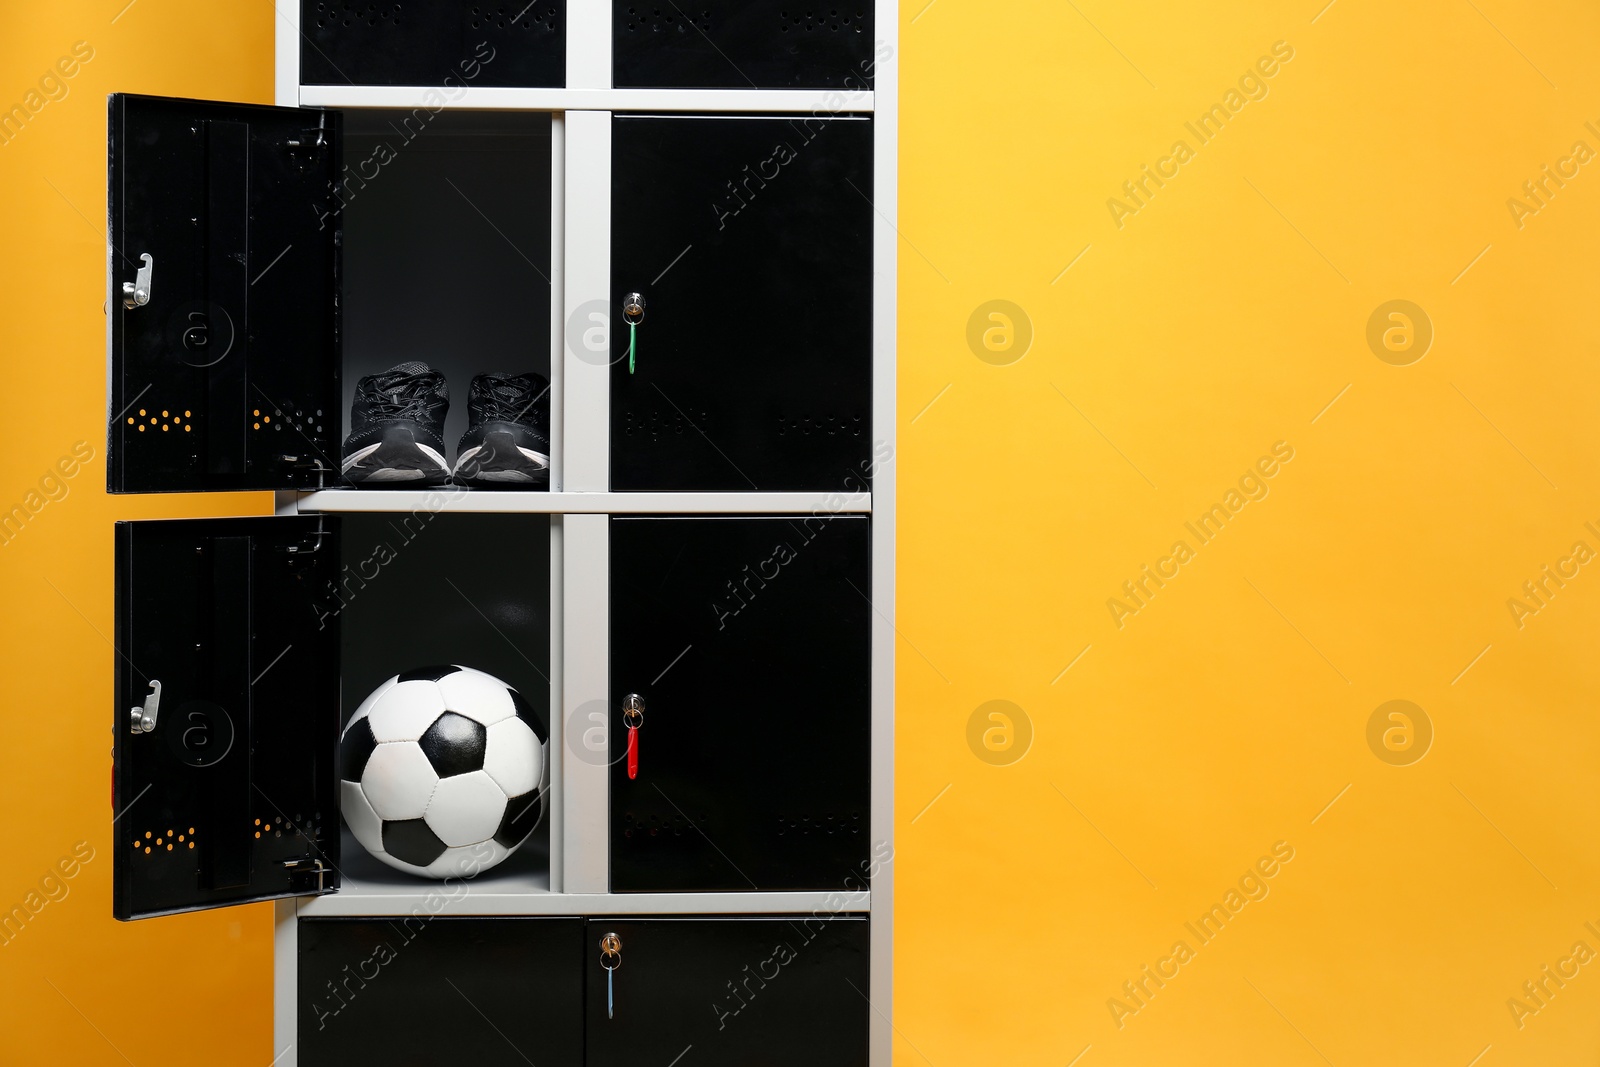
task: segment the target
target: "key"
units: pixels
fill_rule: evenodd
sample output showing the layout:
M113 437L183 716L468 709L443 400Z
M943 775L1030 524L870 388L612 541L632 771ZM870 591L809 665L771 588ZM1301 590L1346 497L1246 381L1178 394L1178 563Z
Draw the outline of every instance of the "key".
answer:
M638 735L643 719L644 700L637 694L629 694L624 700L624 723L628 730L626 746L628 779L633 780L637 778L638 768Z
M607 971L607 1020L614 1018L614 971L620 967L621 961L620 955L621 945L620 937L614 933L606 933L599 942L601 953L601 966Z

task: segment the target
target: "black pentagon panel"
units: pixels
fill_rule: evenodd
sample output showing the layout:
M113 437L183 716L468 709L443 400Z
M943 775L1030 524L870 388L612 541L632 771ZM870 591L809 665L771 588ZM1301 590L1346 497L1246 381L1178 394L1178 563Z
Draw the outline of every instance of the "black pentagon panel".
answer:
M416 681L437 681L450 674L458 672L460 668L453 665L444 665L415 668L402 673L397 677L397 682Z
M455 712L445 710L422 735L419 744L439 777L443 778L483 769L486 748L487 730L482 724Z
M370 717L366 716L349 727L340 743L339 761L340 775L343 780L359 782L369 758L377 744L370 725Z
M538 716L531 705L514 689L508 687L507 691L514 705L516 716L528 725L542 744L546 742L548 737L548 731L542 716Z
M517 797L510 798L497 831L493 836L495 841L508 849L515 849L528 837L541 821L544 811L543 792L535 790Z
M446 849L444 842L428 827L424 819L385 821L382 827L382 842L384 852L400 861L424 868L440 857Z

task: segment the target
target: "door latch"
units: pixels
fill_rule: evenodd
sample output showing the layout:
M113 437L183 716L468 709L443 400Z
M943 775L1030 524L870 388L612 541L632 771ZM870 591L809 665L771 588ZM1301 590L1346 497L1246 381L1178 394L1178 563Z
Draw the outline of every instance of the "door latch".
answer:
M143 265L138 268L135 281L122 283L123 305L126 309L134 309L144 306L149 302L152 290L153 258L149 253L143 253L140 257Z
M153 732L156 726L162 687L162 683L158 680L152 679L149 684L151 691L146 697L142 708L138 707L131 708L131 733L136 734L147 734Z

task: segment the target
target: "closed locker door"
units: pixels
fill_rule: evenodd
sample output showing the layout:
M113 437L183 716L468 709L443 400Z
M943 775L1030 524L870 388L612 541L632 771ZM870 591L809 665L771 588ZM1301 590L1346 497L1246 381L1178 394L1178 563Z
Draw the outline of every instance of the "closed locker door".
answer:
M489 3L484 0L431 0L423 4L350 0L301 0L300 45L301 82L306 85L390 85L430 87L444 101L456 101L465 87L561 87L565 81L567 0L518 0L513 4Z
M346 1067L357 1064L409 1065L472 1064L476 1067L519 1067L530 1062L545 1067L578 1067L583 1061L583 990L578 978L584 921L574 918L490 918L436 917L421 907L408 915L368 919L306 919L299 921L298 1002L299 1063L304 1067ZM471 884L442 882L441 895L466 893Z
M779 918L703 918L590 919L586 941L586 1067L637 1067L640 1063L689 1067L863 1067L868 1063L868 918L823 912Z
M825 113L772 118L619 116L612 122L611 488L615 490L839 490L866 471L871 448L872 128L871 118Z
M875 38L873 4L860 0L830 7L801 7L788 0L702 0L685 8L641 3L637 0L613 0L612 29L614 41L613 80L618 88L836 88L851 91L871 90L875 65L893 52Z
M869 851L870 721L869 518L855 514L786 517L615 518L611 521L610 852L612 891L751 891L856 888Z

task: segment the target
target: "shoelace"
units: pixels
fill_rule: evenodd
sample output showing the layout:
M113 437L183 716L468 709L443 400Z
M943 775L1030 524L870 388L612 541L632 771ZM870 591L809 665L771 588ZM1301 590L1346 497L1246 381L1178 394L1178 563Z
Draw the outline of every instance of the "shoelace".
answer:
M387 388L376 384L368 387L365 396L371 407L371 414L378 418L419 418L427 415L431 406L437 402L437 397L428 376L414 375L391 379L386 383Z
M499 380L490 384L479 392L483 408L483 415L486 420L503 421L519 421L526 415L536 402L539 396L529 387L506 380Z

